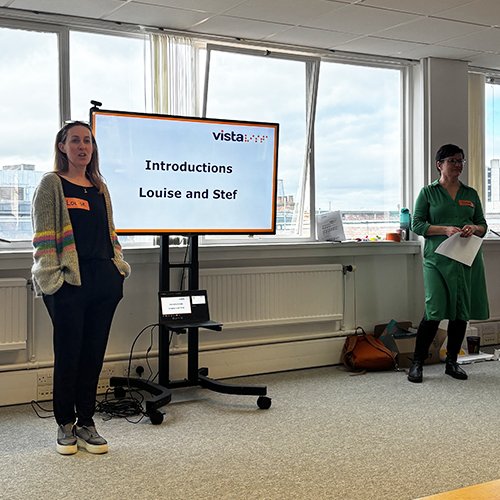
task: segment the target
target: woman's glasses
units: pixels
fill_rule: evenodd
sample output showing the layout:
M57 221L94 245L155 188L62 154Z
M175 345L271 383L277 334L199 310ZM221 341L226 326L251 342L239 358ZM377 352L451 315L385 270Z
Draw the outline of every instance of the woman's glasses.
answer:
M442 160L441 161L441 162L445 162L446 161L454 165L464 165L466 164L466 160L464 159L446 158Z

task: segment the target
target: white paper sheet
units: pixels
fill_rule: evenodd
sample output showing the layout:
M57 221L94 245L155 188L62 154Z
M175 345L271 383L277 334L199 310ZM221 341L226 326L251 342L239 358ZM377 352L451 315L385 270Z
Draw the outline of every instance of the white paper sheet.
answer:
M342 220L342 216L340 211L333 211L331 212L321 214L316 217L317 225L317 237L319 241L345 241L345 235Z
M462 237L461 238L460 233L455 233L453 236L449 237L445 240L436 248L435 252L460 262L470 267L482 244L483 239L474 235L468 238Z

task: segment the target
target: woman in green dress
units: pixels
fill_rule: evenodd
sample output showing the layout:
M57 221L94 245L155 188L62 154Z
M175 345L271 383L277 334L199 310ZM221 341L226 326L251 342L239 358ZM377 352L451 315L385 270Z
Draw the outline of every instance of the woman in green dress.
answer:
M441 147L436 154L436 166L440 174L440 178L422 189L416 200L412 224L412 231L425 238L423 262L425 297L425 313L417 332L415 351L408 375L409 382L421 383L423 378L423 365L438 329L441 320L448 319L446 368L445 373L456 379L463 380L467 379L467 373L458 365L457 360L469 319L482 320L488 319L489 311L483 257L480 249L471 266L466 265L435 252L436 248L447 238L459 233L460 237L469 238L473 235L482 237L486 234L487 226L480 200L476 190L462 183L459 179L465 163L463 150L456 145L448 144Z

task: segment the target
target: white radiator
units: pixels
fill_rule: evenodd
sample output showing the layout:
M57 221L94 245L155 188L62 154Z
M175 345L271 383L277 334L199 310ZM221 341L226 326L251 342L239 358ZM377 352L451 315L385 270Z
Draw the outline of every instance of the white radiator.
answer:
M323 321L342 321L344 308L344 294L343 266L337 265L315 265L245 268L200 269L200 288L208 291L211 318L223 323L225 327L242 327Z
M28 299L27 280L20 278L14 278L10 279L0 279L0 351L5 351L26 349L27 333L27 320L28 314L27 309Z

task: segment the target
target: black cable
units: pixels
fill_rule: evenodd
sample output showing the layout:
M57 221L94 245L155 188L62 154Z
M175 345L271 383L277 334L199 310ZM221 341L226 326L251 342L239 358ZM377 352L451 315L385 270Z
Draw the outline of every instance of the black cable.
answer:
M107 415L102 419L106 421L114 418L125 418L128 422L136 424L140 422L147 415L143 408L142 404L144 400L144 396L139 391L128 388L129 396L119 397L114 397L114 389L108 389L105 394L103 400L97 402L96 407L96 413L99 413ZM130 417L134 417L140 415L139 420L131 420ZM109 396L113 393L113 397Z
M132 388L130 384L130 378L131 366L134 348L136 343L143 333L149 328L151 337L154 329L159 324L155 323L146 326L138 333L133 342L130 351L126 378L127 380L127 387L124 394L128 392L129 396L110 398L108 397L110 392L116 393L110 388L105 394L104 400L98 403L96 407L96 412L107 414L106 421L114 417L123 418L132 423L138 423L147 415L142 406L145 397L138 391ZM129 419L129 417L141 415L140 420L133 421ZM151 350L152 345L151 342L147 352Z
M146 351L145 360L149 371L149 375L147 379L148 383L151 379L153 375L153 373L151 365L149 361L149 355L153 346L153 337L154 327L150 329L150 343Z
M169 348L171 345L171 341L172 343L173 336L175 332L174 331L170 331L170 334L168 344ZM158 370L153 378L147 380L154 383L157 378L159 375L159 370Z
M189 242L187 242L183 260L182 270L179 288L179 290L183 290L184 288L184 280L187 263L189 247Z
M142 393L130 386L130 372L134 348L136 343L143 333L149 328L150 330L150 343L146 351L146 363L150 373L147 381L154 381L158 376L158 372L153 376L153 371L149 359L149 354L153 346L153 336L155 328L160 326L158 323L146 325L136 336L132 344L129 356L127 372L127 389L123 388L125 396L121 397L115 396L115 389L107 389L103 399L96 401L95 413L105 414L104 420L108 420L115 417L120 418L124 418L131 423L139 423L147 414L143 408L144 397ZM37 401L33 400L30 403L35 414L40 418L54 418L53 410L42 407ZM130 420L130 417L141 415L138 420ZM173 332L172 332L169 339L169 347L172 340ZM43 415L39 412L44 412L48 415ZM114 397L109 397L112 393Z
M127 372L127 378L131 377L130 376L130 372L132 360L133 352L135 345L137 341L144 332L145 330L149 328L153 329L158 326L158 323L153 323L155 324L150 324L143 328L138 334L135 338L132 344L129 356Z
M47 409L42 407L37 401L33 400L30 403L32 408L36 415L40 418L53 418L54 416L53 409ZM39 410L44 412L46 413L50 413L50 415L40 415Z
M139 423L147 414L143 408L144 397L141 392L131 387L130 382L131 367L134 349L136 343L143 333L149 328L150 330L150 343L146 351L146 363L149 369L150 373L147 381L154 381L158 375L158 372L152 379L153 373L149 360L149 354L153 346L153 336L155 328L160 326L157 322L146 326L138 333L133 342L130 351L126 378L127 380L127 388L121 388L125 391L123 396L116 396L117 391L113 389L107 389L103 401L98 401L96 407L96 412L105 414L104 420L108 420L115 417L120 418L124 418L131 423ZM130 417L134 417L140 415L139 420L131 420ZM112 393L115 397L109 397Z

